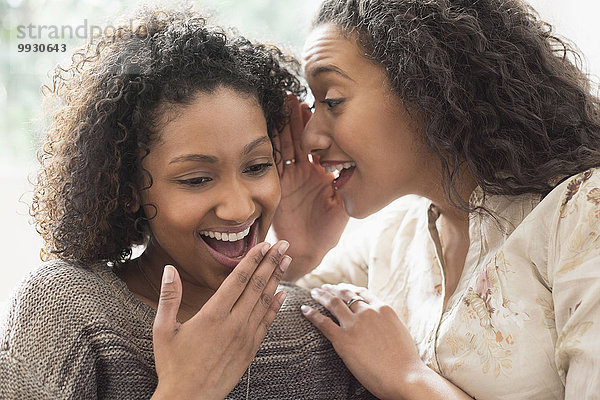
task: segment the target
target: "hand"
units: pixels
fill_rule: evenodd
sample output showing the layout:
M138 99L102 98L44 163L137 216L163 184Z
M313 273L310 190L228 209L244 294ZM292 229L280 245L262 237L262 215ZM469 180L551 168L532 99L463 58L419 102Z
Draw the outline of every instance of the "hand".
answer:
M262 243L252 248L197 314L181 325L176 319L182 295L182 285L179 275L174 267L166 266L164 271L159 302L153 329L153 339L156 369L158 377L158 386L153 398L187 398L222 399L235 387L254 357L267 331L284 301L286 293L280 292L274 295L278 284L291 260L285 253L288 243L281 241L270 249L268 243Z
M392 399L403 398L402 391L406 391L403 383L409 381L411 376L429 370L421 360L412 337L393 309L379 300L365 289L347 284L325 285L320 289L312 289L311 296L328 309L339 322L339 325L313 308L302 305L302 312L331 342L335 350L355 377L375 396L382 399ZM354 302L349 308L346 302L356 296L362 297L365 301Z
M289 95L286 101L291 110L290 121L275 138L275 144L281 155L278 166L281 182L282 198L274 218L272 226L277 237L291 242L289 254L295 259L285 276L285 280L296 280L316 267L326 253L336 245L349 219L345 211L340 196L332 189L333 174L327 174L318 162L318 156L313 155L313 162L309 161L308 154L301 149L300 140L304 127L313 114L305 103L301 105L295 96ZM285 160L295 160L294 163L286 165Z

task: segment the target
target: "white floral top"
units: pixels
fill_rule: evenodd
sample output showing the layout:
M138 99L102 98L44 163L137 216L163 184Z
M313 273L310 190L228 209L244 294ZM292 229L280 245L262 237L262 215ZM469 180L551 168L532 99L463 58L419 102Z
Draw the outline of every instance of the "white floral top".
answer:
M475 189L470 199L471 206L484 205L497 216L496 221L487 214L472 213L469 224L470 244L460 282L444 308L444 274L439 258L438 213L428 200L413 196L405 197L364 221L365 225L348 235L328 254L319 267L300 282L304 286L315 287L325 283L350 282L367 288L393 307L411 332L423 361L476 399L581 399L600 398L600 169L593 169L567 179L541 200L540 195L488 196L483 200L481 189Z

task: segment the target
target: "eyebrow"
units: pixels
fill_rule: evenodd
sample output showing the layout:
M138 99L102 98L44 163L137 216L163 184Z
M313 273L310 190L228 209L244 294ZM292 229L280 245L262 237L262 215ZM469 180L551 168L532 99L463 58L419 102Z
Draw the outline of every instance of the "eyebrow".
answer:
M258 138L244 146L244 147L241 154L243 155L247 155L249 153L257 147L265 143L269 143L270 141L269 137L268 136L265 136Z
M353 81L355 81L338 68L334 66L330 65L324 65L318 67L311 71L311 77L315 77L317 75L321 73L325 73L332 72L337 74L344 78Z
M185 155L177 156L170 161L169 164L191 161L200 162L210 163L214 164L218 161L217 157L207 155L199 154L187 154Z
M169 163L170 164L189 161L210 163L213 164L218 162L218 157L201 154L186 154L184 155L178 156L172 159ZM244 146L244 147L241 153L243 156L248 154L257 147L265 143L271 142L267 136L263 136L263 137L256 139Z

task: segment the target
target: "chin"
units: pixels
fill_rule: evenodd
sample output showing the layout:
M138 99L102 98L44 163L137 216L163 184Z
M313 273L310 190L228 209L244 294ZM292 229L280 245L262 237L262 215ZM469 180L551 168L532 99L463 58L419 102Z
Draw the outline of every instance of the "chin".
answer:
M358 219L363 219L379 211L392 202L395 198L385 202L378 201L376 202L370 202L369 199L355 199L354 201L351 199L343 199L344 207L348 215L353 218Z
M370 213L363 207L361 207L354 202L350 200L343 199L344 208L346 212L350 217L358 219L362 219L370 215L372 213Z

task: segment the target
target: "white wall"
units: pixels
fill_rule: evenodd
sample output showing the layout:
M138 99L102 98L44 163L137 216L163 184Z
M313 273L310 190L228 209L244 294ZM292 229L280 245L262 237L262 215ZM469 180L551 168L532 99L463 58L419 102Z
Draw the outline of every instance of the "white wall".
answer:
M600 76L600 30L597 28L600 23L600 2L597 0L529 0L529 2L539 13L542 18L553 25L556 33L560 36L568 39L577 45L583 54L588 72L594 75L597 83Z

